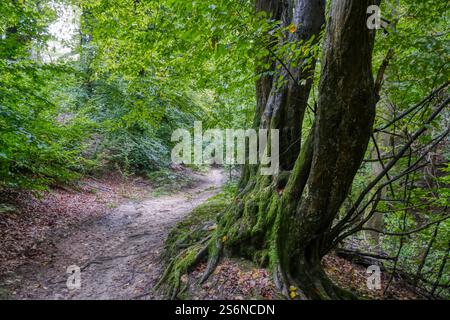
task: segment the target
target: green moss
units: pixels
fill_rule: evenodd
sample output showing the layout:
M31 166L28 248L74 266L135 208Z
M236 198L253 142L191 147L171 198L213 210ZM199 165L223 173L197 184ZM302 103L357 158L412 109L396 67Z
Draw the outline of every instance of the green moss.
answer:
M216 232L217 228L216 222L219 215L223 213L229 205L235 195L235 187L232 185L227 185L222 192L196 208L182 221L178 223L170 233L165 245L165 259L167 266L165 271L157 287L163 284L167 291L166 293L173 298L181 291L185 288L180 288L181 284L180 280L181 276L190 272L192 267L194 267L204 255L206 257L205 251L211 255L218 250L215 244L219 241L219 234Z
M232 200L232 195L228 192L222 192L196 208L182 221L178 223L170 233L166 243L166 258L169 259L177 255L181 250L190 246L210 235L216 228L216 224L217 216L225 210Z
M4 300L9 299L9 294L8 290L0 287L0 300Z

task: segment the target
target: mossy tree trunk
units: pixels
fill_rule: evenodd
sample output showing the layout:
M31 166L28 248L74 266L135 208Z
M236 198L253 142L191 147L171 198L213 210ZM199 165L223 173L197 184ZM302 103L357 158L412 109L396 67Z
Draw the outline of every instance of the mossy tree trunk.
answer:
M322 257L330 250L329 232L363 159L373 127L376 100L371 62L374 39L374 32L366 27L368 5L378 4L378 0L334 0L331 5L330 17L323 46L323 57L317 110L314 124L307 140L302 145L301 136L302 124L310 92L315 61L309 69L277 68L288 81L280 89L276 88L275 79L268 76L260 79L257 84L257 111L254 126L280 130L280 173L277 177L260 176L256 167L247 166L244 170L239 192L235 201L219 219L215 250L229 254L244 256L265 264L270 264L275 270L277 283L286 294L312 299L349 298L348 294L334 285L326 276L321 264ZM325 2L320 0L277 1L259 0L256 7L260 10L268 10L273 17L281 19L286 25L293 23L298 26L297 32L286 37L285 41L296 41L318 36L324 21ZM212 257L209 265L211 270L217 260Z
M281 61L283 57L278 57L273 53L274 47L269 47L272 54L265 58L265 62L272 61L272 66L270 70L258 70L258 74L264 71L265 75L259 78L256 84L256 96L257 104L254 124L254 128L275 129L280 130L280 149L282 153L280 165L281 170L292 170L301 148L301 136L303 121L313 81L316 59L311 56L311 61L296 61L295 68ZM314 37L313 46L317 43L320 37L320 33L325 21L325 0L285 0L281 1L269 0L256 0L256 12L263 11L273 19L281 21L282 27L286 28L293 23L298 29L292 33L287 31L285 36L278 45L296 42L298 46ZM258 166L246 166L240 184L242 188L253 178L257 175ZM281 81L283 85L277 86Z

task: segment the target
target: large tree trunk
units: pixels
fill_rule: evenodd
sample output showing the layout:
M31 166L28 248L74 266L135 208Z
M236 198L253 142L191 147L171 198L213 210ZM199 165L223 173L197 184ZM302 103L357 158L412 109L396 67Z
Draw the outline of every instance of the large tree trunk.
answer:
M257 107L254 124L255 128L274 129L280 130L280 148L282 155L280 161L281 173L279 177L259 176L258 166L252 165L246 165L240 184L240 192L236 200L236 204L226 212L220 222L224 231L230 241L226 247L235 253L255 258L254 251L258 255L257 259L263 263L268 260L269 248L275 243L271 234L271 227L274 223L276 216L269 212L269 205L272 201L278 201L278 196L275 185L281 188L285 185L290 172L300 152L302 124L312 84L316 60L313 59L309 68L302 69L301 60L294 69L283 62L273 54L265 59L273 62L272 68L278 72L276 76L268 75L261 77L256 83L257 101ZM313 37L318 41L325 18L325 0L292 0L288 1L266 0L258 0L256 7L257 11L265 11L274 19L281 21L282 27L286 27L292 23L298 26L296 33L288 33L281 43L306 41ZM276 85L280 78L284 79L282 87Z
M301 186L292 186L281 205L289 210L281 209L282 215L280 219L280 236L278 240L281 270L284 282L297 284L307 296L319 298L323 296L338 297L343 293L334 287L325 276L321 264L322 257L327 253L329 240L327 236L338 211L346 197L355 175L362 162L372 131L376 100L371 65L374 34L366 28L366 9L375 1L367 0L339 0L332 3L331 18L327 31L319 93L319 103L316 121L311 140L311 163L308 177L303 187L303 180L295 182Z
M376 100L371 64L374 39L374 32L366 27L366 10L369 5L378 4L378 0L334 0L332 4L324 47L317 114L308 139L302 146L300 142L302 125L312 83L311 77L314 66L308 71L280 69L283 77L289 77L289 81L280 89L276 89L273 78L269 89L269 78L262 79L257 83L258 107L255 122L259 127L280 130L280 166L282 170L277 177L260 176L255 168L246 168L235 203L219 218L219 226L216 237L218 251L252 258L262 264L270 264L275 271L275 280L285 293L295 297L319 299L336 298L352 298L350 294L336 287L326 276L321 264L322 257L330 250L331 239L327 237L340 208L348 193L356 173L362 162L372 131ZM283 1L281 8L271 5L280 1L262 1L267 5L262 8L277 8L271 14L278 14L285 25L292 21L299 25L296 35L287 36L285 41L294 41L318 36L324 20L325 1L311 0ZM209 265L209 271L217 260L212 258ZM307 79L299 86L299 79Z

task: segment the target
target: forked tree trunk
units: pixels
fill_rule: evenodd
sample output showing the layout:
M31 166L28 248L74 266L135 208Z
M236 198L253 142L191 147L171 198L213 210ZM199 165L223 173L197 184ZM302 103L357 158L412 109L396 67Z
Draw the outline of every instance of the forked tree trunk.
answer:
M333 0L324 44L318 106L315 122L308 139L302 146L300 142L303 119L311 87L311 70L306 74L294 69L290 71L296 78L308 80L302 85L292 79L278 91L275 87L273 78L269 91L269 78L262 79L257 83L258 107L255 123L261 127L280 130L280 165L283 171L276 177L260 176L255 168L246 168L235 203L220 217L217 238L218 247L228 253L249 257L263 264L270 263L276 272L277 284L287 293L304 298L322 299L333 298L351 298L348 294L334 285L326 276L320 261L330 248L328 235L334 219L347 195L355 175L362 162L372 131L376 101L371 64L374 39L374 32L366 27L368 5L378 4L378 0ZM271 14L280 16L285 24L292 21L298 25L299 34L287 37L287 41L317 37L324 20L324 0L272 1L259 0L265 4L264 8L277 8ZM287 71L281 68L282 75L291 78ZM274 4L282 3L281 9Z
M240 193L236 200L236 204L226 212L221 222L224 232L230 240L228 247L239 254L254 257L252 253L257 252L257 259L263 262L268 261L268 247L270 243L274 244L271 228L275 221L276 216L268 214L268 208L272 197L278 198L274 186L278 184L285 185L289 174L299 154L301 145L301 131L310 91L312 86L314 70L316 62L313 58L311 65L304 69L300 60L297 67L293 68L279 60L283 57L276 57L272 50L272 55L265 57L266 61L272 61L272 69L258 71L275 71L275 76L267 72L256 82L257 108L254 123L254 128L275 129L280 130L280 148L282 155L280 161L281 173L279 177L267 177L258 175L258 166L250 165L245 166L242 178L240 182ZM256 11L265 11L272 19L281 21L283 29L292 23L296 25L297 29L295 33L286 32L285 37L279 45L289 42L307 41L313 37L318 41L321 29L325 21L325 0L291 0L287 1L267 0L257 0ZM277 85L280 78L284 80L281 87ZM272 43L276 39L270 39Z
M256 84L256 91L257 105L254 123L254 128L275 129L280 130L280 149L282 153L280 160L280 170L292 170L301 148L301 137L303 121L312 85L316 62L314 58L307 64L297 60L297 67L292 67L284 57L278 57L273 51L273 46L268 46L272 54L264 58L264 62L272 61L271 68L267 70L258 70L259 74L265 71L265 75L260 77ZM287 31L279 46L288 43L297 43L297 47L314 37L312 44L316 44L319 39L321 30L325 21L325 0L286 0L282 1L272 0L256 0L256 12L265 11L272 19L281 21L281 27L285 28L293 23L298 29L292 33ZM245 166L240 186L245 187L248 182L257 175L258 166ZM281 87L276 85L283 79ZM268 71L275 71L275 76ZM270 39L272 43L277 39Z
M280 222L280 236L278 240L281 270L284 282L297 284L309 296L322 296L339 297L341 293L327 279L322 269L321 259L327 253L329 240L327 237L336 215L347 195L356 173L362 162L372 131L376 101L371 63L374 35L366 26L366 9L375 1L367 0L339 0L332 3L330 21L324 46L324 57L319 92L319 103L316 124L312 133L311 144L312 160L307 180L303 187L303 181L296 181L301 187L291 186L281 203L283 207Z

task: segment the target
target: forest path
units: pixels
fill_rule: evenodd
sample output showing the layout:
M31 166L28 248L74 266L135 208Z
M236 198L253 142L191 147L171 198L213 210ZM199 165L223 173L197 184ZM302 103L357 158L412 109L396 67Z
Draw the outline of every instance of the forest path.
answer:
M49 250L48 254L51 255L51 263L47 264L37 261L33 261L21 267L16 274L18 286L12 296L17 299L146 299L158 298L151 290L160 276L162 266L161 259L164 243L172 227L194 208L219 192L226 178L220 169L212 169L206 176L199 176L196 186L175 194L153 198L142 201L123 204L98 220L85 223L65 237L56 236L52 241L53 250ZM67 289L67 267L73 265L79 266L81 270L81 288L73 290Z

